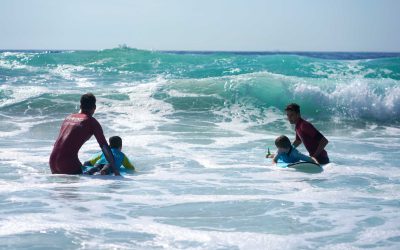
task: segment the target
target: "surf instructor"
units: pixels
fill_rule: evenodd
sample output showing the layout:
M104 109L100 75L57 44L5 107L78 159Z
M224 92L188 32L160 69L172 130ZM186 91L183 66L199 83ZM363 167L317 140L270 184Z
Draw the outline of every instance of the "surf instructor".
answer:
M92 135L94 135L99 145L107 160L110 164L115 175L120 175L119 170L115 167L113 155L103 133L102 127L99 123L93 116L96 109L96 98L92 93L88 93L81 96L80 103L80 112L78 113L69 115L62 124L59 135L54 145L49 162L51 170L53 174L68 174L72 175L77 174L82 174L82 165L78 157L79 150L86 141L89 140Z
M325 164L329 163L329 158L325 147L328 143L328 141L312 124L305 120L301 118L300 110L300 106L294 103L290 103L285 109L288 119L291 124L295 124L296 138L293 144L295 148L303 143L308 152L310 156L316 158L319 164Z

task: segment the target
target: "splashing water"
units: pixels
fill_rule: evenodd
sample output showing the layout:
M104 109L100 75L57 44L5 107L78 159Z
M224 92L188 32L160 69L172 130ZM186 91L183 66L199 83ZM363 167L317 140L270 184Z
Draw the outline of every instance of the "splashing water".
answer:
M181 53L144 51L122 47L116 49L97 51L0 51L0 170L0 248L10 248L111 249L356 249L360 248L383 249L398 249L400 245L399 161L400 133L400 56L396 54L312 53L307 54L241 53ZM139 171L124 178L51 175L47 161L61 123L66 115L78 111L80 94L91 91L96 95L98 102L95 116L101 123L107 137L118 134L123 140L123 151L132 159ZM300 103L304 117L312 122L330 141L327 147L331 161L320 174L308 174L288 169L277 169L264 158L267 148L273 150L275 137L283 133L294 139L293 127L286 121L283 109L290 102ZM93 138L80 150L80 160L85 160L100 149Z

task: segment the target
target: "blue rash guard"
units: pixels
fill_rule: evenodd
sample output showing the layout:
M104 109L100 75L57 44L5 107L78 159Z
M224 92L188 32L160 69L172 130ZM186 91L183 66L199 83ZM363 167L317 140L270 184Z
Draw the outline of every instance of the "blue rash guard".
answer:
M125 155L119 150L115 148L111 148L112 153L114 157L115 166L118 168L120 168L125 157ZM103 154L101 154L100 159L94 164L109 164L109 163L106 159L105 155Z
M275 162L293 163L301 161L310 162L314 162L311 157L305 155L301 153L296 149L292 146L288 152L278 152L274 158Z
M118 168L121 172L121 166L122 166L126 169L132 170L136 170L134 166L129 160L124 153L123 153L117 148L111 148L111 151L114 157L114 161L116 168ZM92 174L96 172L100 171L103 166L109 164L105 157L104 153L99 153L91 158L89 161L85 162L84 166L95 166L84 173L86 174ZM109 171L110 173L110 168Z

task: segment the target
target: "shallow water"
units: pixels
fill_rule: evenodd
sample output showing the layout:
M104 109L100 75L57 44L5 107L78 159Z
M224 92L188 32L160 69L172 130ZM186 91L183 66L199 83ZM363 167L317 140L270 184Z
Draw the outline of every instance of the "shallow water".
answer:
M151 52L127 49L101 51L56 52L0 52L0 63L0 248L17 249L306 249L398 249L400 245L400 157L398 153L400 146L400 57L346 60L313 58L306 55L234 54L186 54ZM51 175L47 162L61 123L66 115L77 111L80 95L91 90L98 98L98 109L95 116L103 126L106 136L119 135L123 140L123 150L136 165L138 172L124 177L78 176ZM273 151L273 140L283 133L294 139L294 132L281 110L291 100L301 104L303 115L322 131L330 142L327 147L332 163L325 166L323 173L313 174L274 167L264 157L268 146ZM85 160L99 150L94 137L80 150L80 160Z

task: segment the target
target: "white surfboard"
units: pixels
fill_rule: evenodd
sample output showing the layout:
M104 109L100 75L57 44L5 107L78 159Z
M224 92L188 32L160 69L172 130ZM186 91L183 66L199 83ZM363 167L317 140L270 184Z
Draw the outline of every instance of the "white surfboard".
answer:
M292 168L296 170L297 171L308 173L320 173L324 170L323 169L319 164L309 162L305 162L289 163L290 164L286 163L278 162L277 165L278 167L285 168Z

